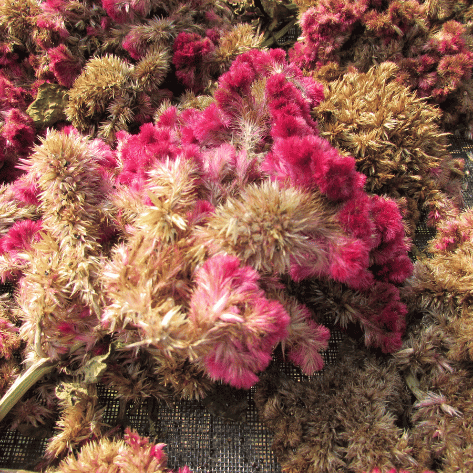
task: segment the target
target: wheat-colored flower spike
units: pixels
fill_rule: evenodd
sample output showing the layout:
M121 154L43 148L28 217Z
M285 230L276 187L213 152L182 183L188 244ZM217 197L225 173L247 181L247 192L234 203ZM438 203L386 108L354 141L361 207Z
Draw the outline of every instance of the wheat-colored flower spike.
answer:
M196 96L193 92L188 90L180 97L179 110L185 110L190 108L194 108L198 110L203 110L216 101L211 95L202 95L200 94ZM155 117L155 122L158 117L159 118L160 112L159 114L157 110Z
M45 457L51 459L61 458L75 450L79 445L92 436L99 438L101 437L106 425L103 420L104 407L101 406L98 399L95 386L91 385L81 389L73 384L65 384L62 391L67 397L62 398L62 411L61 416L56 425L59 432L47 446ZM61 386L59 384L57 391Z
M231 62L236 56L252 49L258 48L261 45L263 36L262 34L258 36L254 31L252 26L248 24L237 24L222 36L218 46L214 53L214 60L222 72L228 69Z
M128 64L123 60L113 55L107 55L101 58L93 58L86 64L81 74L75 81L73 86L69 91L69 101L65 111L67 118L71 121L74 126L80 130L87 130L90 126L90 122L99 119L114 98L121 96L127 89L129 83L132 70Z
M199 184L200 176L196 164L189 160L179 157L174 161L167 160L158 164L148 173L149 177L147 182L148 196L153 205L144 207L136 219L135 225L150 237L159 239L165 242L171 242L175 241L184 235L188 227L187 218L187 213L191 211L199 195Z
M133 79L145 90L152 91L158 88L165 78L170 69L170 60L171 60L169 48L165 48L158 45L157 47L151 48L144 58L141 59L135 66L132 73Z
M186 340L186 323L184 314L181 308L187 306L190 289L190 281L186 272L186 264L181 250L172 245L165 245L152 238L148 238L144 232L138 232L127 245L120 245L114 250L111 261L104 269L102 278L110 303L104 311L103 318L112 331L120 331L131 323L142 333L141 340L145 341L142 345L158 345L163 350L171 350L175 347L180 349L181 340Z
M316 253L321 263L327 256L322 244L319 248L310 238L329 239L340 233L329 209L323 199L294 188L285 188L274 182L265 182L261 185L248 185L237 198L230 198L216 209L215 214L210 217L208 224L204 229L198 231L205 241L211 241L213 247L237 256L245 263L259 271L283 274L287 272L292 261L296 262L307 255Z

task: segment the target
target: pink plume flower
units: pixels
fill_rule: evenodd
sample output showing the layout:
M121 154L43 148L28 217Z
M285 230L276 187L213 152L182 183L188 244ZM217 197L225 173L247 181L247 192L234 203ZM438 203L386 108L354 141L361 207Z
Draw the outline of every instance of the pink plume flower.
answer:
M138 15L144 17L151 11L151 4L150 0L102 0L102 5L109 16L111 18L115 21L120 24L133 21L134 17Z
M215 46L211 39L207 37L203 38L199 35L194 33L181 32L176 38L173 45L174 52L172 61L176 68L176 75L181 82L187 87L195 92L199 92L204 89L204 85L200 79L200 75L204 69L205 62L215 50Z
M17 253L26 250L30 250L32 243L40 240L41 221L22 220L14 223L12 227L9 230L7 234L0 238L0 254L11 253Z
M131 135L125 132L117 133L118 145L118 157L122 163L122 170L117 179L119 183L128 185L139 182L144 182L147 176L146 174L155 162L168 158L175 159L179 152L179 143L176 134L170 128L164 127L158 127L149 122L141 126L139 134L135 135Z
M325 327L316 323L312 318L311 314L308 308L302 304L298 304L290 310L291 314L291 320L288 329L289 335L283 342L283 347L287 347L289 358L293 363L300 367L303 373L307 375L312 375L316 372L322 370L324 362L320 352L327 349L330 336L330 331Z
M0 73L0 111L7 110L11 108L22 109L26 109L27 98L28 94L27 91L20 87L16 87L10 80Z
M259 274L249 266L241 266L238 257L223 255L216 255L205 262L195 275L196 288L191 298L189 317L196 332L202 334L201 338L205 342L196 347L199 358L207 373L213 380L221 380L235 387L248 389L258 381L256 373L266 368L271 360L271 353L277 343L287 336L287 328L289 317L282 305L274 300L267 300L263 291L258 284Z
M58 83L64 87L71 88L75 80L80 73L82 68L82 64L78 58L72 54L64 44L60 44L59 46L48 50L48 54L50 62L49 65L49 69L54 75Z
M40 191L39 187L36 180L33 179L27 174L20 177L14 181L11 185L16 199L20 202L28 204L39 205L40 203L39 197Z
M24 154L28 152L34 141L35 137L35 131L33 121L28 115L18 109L13 108L3 113L5 122L1 132L6 141L7 146L19 154Z

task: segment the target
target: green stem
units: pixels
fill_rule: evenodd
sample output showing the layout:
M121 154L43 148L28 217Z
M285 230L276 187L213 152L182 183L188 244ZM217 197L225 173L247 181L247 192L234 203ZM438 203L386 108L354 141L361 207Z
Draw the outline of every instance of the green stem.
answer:
M18 377L11 387L8 390L0 401L0 423L8 413L27 391L39 380L53 369L56 364L49 358L41 358L34 363L31 367Z

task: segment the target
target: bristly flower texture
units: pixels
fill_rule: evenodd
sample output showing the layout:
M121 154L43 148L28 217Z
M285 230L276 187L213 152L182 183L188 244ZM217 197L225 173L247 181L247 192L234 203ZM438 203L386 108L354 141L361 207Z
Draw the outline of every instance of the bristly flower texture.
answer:
M284 308L278 301L266 299L264 292L258 285L259 274L249 266L241 267L240 260L236 256L216 255L205 262L195 275L196 288L191 297L189 316L192 330L202 335L195 350L211 379L221 380L238 388L250 388L258 379L254 373L265 370L270 361L273 348L288 335L286 328L289 322L289 317Z
M105 438L92 441L84 445L76 456L71 455L60 463L57 469L52 470L52 473L84 473L93 471L107 473L173 473L173 471L167 468L167 456L164 451L165 443L150 443L148 438L142 437L127 427L123 440L119 439L113 440ZM193 473L187 466L174 473Z
M447 7L450 2L423 2L415 0L405 1L391 0L384 2L345 0L322 0L310 2L311 8L305 10L300 17L302 32L301 38L290 52L292 61L306 69L317 69L329 63L336 63L344 68L354 66L363 73L374 65L387 61L395 62L400 68L399 80L416 91L419 97L428 97L431 103L438 103L444 112L443 125L452 130L459 126L471 136L472 126L471 108L473 95L470 83L473 66L473 55L467 2L460 2L453 18L453 11L443 16L435 13L436 7Z
M449 353L450 358L459 361L473 360L473 315L471 307L473 281L472 260L473 236L472 231L473 211L469 209L461 213L457 218L448 220L441 225L436 236L429 244L430 257L424 256L415 264L414 276L409 280L405 290L406 296L410 301L410 305L423 311L433 310L438 324L449 338L453 339Z
M409 234L413 235L422 211L428 212L428 223L434 227L440 220L458 213L461 202L461 181L463 164L462 160L454 159L448 151L447 135L441 132L437 123L440 117L440 111L419 98L396 80L399 69L394 63L386 62L364 73L354 72L346 73L341 79L326 82L326 98L313 112L323 136L339 149L355 157L358 170L367 176L366 189L379 195L387 195L401 202L405 209L404 215ZM323 72L315 71L315 78L323 77ZM334 68L327 68L326 74L332 72Z
M289 358L310 375L324 366L320 353L328 347L329 332L305 304L287 293L289 282L314 281L328 287L327 298L338 291L349 296L351 311L334 303L330 321L361 323L367 344L389 353L398 348L404 328L405 305L400 301L398 287L412 271L401 215L394 201L364 192L365 176L357 171L354 158L344 156L320 136L310 111L323 100L323 87L286 60L284 50L252 51L241 54L220 78L216 92L202 107L162 105L156 113L154 123L143 123L135 134L131 132L139 122L121 115L130 128L118 126L114 148L99 139L87 139L72 127L48 132L22 167L28 173L9 190L17 201L34 206L39 224L14 223L18 220L34 220L32 216L20 217L19 203L2 231L5 241L13 241L17 227L24 227L20 251L8 246L7 257L19 256L15 304L29 352L60 362L79 365L110 350L110 358L103 362L104 370L120 365L126 367L127 375L101 375L124 402L149 396L168 400L172 395L195 399L205 396L212 382L222 381L238 388L251 388L268 365L274 350L280 342ZM80 130L99 126L114 106L135 109L129 98L140 101L135 67L117 55L93 57L74 83L66 113L76 116ZM54 457L56 443L51 443L50 458ZM58 437L59 448L66 436ZM82 415L77 408L70 415Z
M300 382L286 378L275 366L262 375L262 381L257 385L254 398L260 420L274 433L272 448L284 472L331 473L335 471L346 473L360 473L368 471L376 465L388 471L394 467L413 470L416 461L411 457L407 434L396 425L398 416L402 415L406 395L402 380L393 365L385 363L362 349L351 353L343 352L343 359L327 368L322 374L309 381Z

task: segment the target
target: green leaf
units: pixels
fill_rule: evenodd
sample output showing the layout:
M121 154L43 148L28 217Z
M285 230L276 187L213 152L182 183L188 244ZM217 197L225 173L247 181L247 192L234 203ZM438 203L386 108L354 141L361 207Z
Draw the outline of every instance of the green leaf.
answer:
M84 375L84 383L97 383L107 368L107 363L104 361L109 357L111 350L111 344L108 351L108 352L102 355L96 356L87 361L81 370Z
M68 120L64 111L68 102L68 98L67 89L56 84L45 83L39 87L36 99L33 103L31 103L26 112L33 120L37 129L49 127L60 121Z

